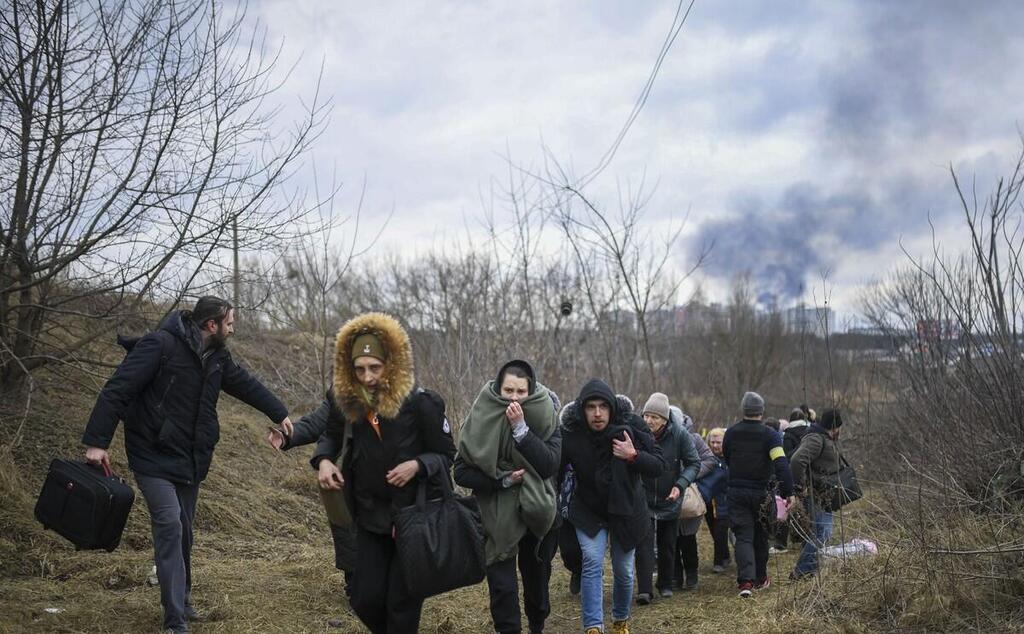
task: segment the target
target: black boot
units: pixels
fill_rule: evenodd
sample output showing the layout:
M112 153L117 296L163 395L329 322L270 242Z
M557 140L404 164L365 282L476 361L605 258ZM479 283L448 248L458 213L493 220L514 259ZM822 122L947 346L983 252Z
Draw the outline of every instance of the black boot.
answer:
M697 568L692 570L687 570L685 574L685 584L684 589L688 591L692 591L697 589L698 583L698 572Z

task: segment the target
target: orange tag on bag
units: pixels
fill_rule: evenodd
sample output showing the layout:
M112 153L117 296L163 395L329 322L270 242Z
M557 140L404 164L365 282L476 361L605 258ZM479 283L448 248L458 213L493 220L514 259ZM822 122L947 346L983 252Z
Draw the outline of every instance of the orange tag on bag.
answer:
M367 421L368 421L378 437L378 439L382 440L382 438L379 419L375 411L369 411L367 414Z

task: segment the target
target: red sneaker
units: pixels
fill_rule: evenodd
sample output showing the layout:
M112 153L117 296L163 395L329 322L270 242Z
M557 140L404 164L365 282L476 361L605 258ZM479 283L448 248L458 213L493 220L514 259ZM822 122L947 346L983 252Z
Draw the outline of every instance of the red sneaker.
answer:
M739 584L739 597L744 598L749 598L752 594L753 587L753 583L749 581L744 581Z
M753 588L755 591L764 590L770 587L771 584L769 576L766 576L755 584Z

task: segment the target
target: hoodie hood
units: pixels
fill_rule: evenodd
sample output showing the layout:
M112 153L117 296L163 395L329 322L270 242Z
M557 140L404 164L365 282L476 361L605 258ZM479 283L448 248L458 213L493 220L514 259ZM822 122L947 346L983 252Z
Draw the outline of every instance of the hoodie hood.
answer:
M581 405L586 401L577 399L565 405L562 409L560 415L560 423L565 430L584 429L589 429L586 424ZM622 395L613 395L613 401L609 401L612 405L613 416L609 424L621 424L633 412L632 403L628 398ZM608 394L612 392L603 381L593 380L608 388ZM587 398L597 397L597 394L587 395Z
M202 341L199 331L190 318L190 310L173 311L165 316L158 325L157 329L169 332L177 338L183 341L195 352L199 354L202 348ZM116 343L130 353L142 337L117 335Z
M688 432L692 433L693 429L693 421L691 417L682 412L682 410L678 406L672 405L670 408L670 421L677 423L680 427Z
M609 404L610 410L610 423L616 421L619 416L618 400L615 394L605 382L599 379L590 379L582 388L576 401L580 410L587 400L596 399L600 399Z
M383 313L367 313L351 319L341 327L336 338L333 383L335 397L338 405L349 421L363 421L371 408L384 418L396 418L403 403L415 387L414 367L411 343L407 333L395 318ZM384 371L374 403L370 403L366 392L356 378L351 358L351 347L357 336L371 332L380 340L387 354Z
M800 419L802 420L789 421L788 424L787 429L792 429L802 427L807 427L811 424L808 421Z
M494 389L500 394L502 379L507 369L511 366L518 366L524 369L528 377L528 382L529 386L528 393L533 394L536 389L537 383L535 370L531 364L524 360L518 359L513 359L502 366L497 373L494 384Z

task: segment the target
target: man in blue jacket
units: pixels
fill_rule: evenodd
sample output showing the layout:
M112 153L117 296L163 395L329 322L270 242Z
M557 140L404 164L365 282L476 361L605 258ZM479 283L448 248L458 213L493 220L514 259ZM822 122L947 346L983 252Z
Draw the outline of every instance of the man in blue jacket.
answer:
M286 408L265 386L234 362L225 344L234 331L234 311L229 302L213 297L201 297L192 310L170 312L157 329L136 340L119 340L129 352L99 394L83 437L88 462L109 467L108 449L119 421L125 421L125 447L129 463L150 512L157 573L160 584L165 630L178 634L188 631L187 621L200 619L190 601L191 577L190 554L193 541L193 523L199 487L207 475L220 431L216 405L222 390L266 414L272 422L281 424L289 435L293 428Z

